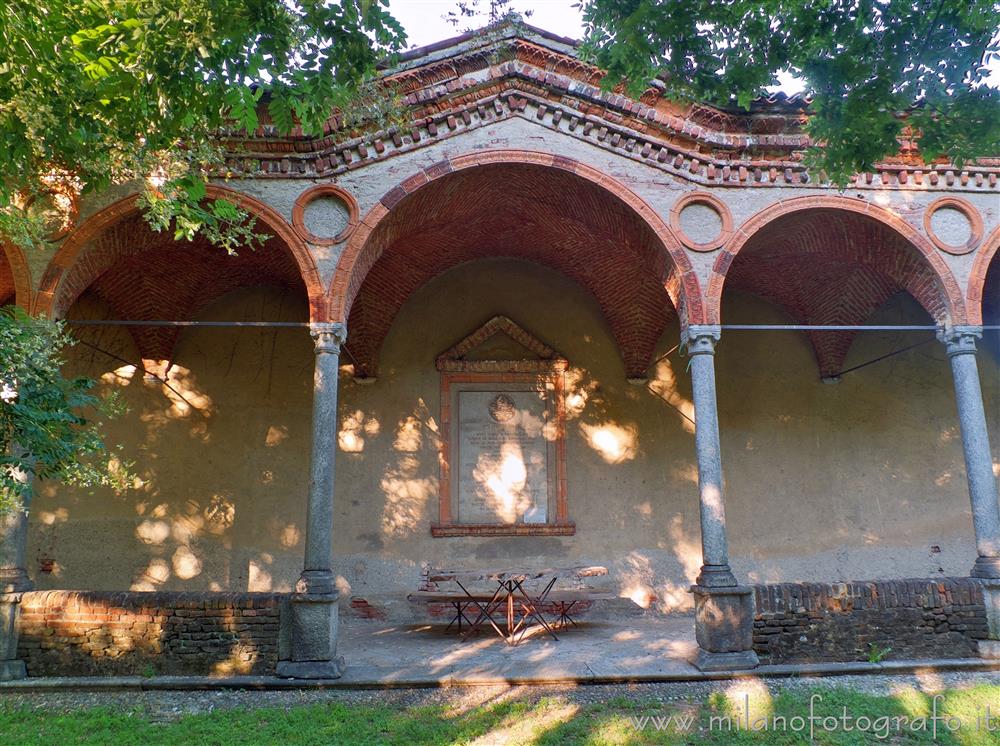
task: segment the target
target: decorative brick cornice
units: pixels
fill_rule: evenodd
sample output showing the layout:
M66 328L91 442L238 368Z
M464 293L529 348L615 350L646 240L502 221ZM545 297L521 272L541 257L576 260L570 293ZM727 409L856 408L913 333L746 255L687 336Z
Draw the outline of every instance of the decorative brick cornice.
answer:
M692 183L716 186L759 186L792 185L825 188L831 186L825 178L807 173L801 155L810 142L799 130L802 105L757 106L750 114L727 112L702 104L686 107L664 100L653 87L637 100L599 88L600 72L569 56L541 48L524 40L512 39L507 47L491 52L509 58L499 63L481 49L387 76L386 81L403 87L402 104L409 109L410 122L404 127L351 138L332 130L322 138L278 138L273 127L265 126L253 138L241 140L228 166L234 171L256 177L328 176L359 168L502 119L522 117L672 173ZM916 157L904 156L879 165L874 172L856 176L852 188L933 190L956 189L971 191L996 189L1000 163L973 164L960 170L949 164L925 166Z

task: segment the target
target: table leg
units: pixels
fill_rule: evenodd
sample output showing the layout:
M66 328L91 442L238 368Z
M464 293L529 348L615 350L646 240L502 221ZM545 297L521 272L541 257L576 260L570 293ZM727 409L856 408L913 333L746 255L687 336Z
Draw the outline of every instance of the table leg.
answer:
M465 636L466 639L477 633L484 620L488 621L497 634L502 638L506 640L506 636L493 619L492 612L502 601L498 602L501 592L504 588L504 584L501 582L488 603L484 606L478 601L471 594L457 579L455 582L475 606L479 609L479 613Z
M543 591L542 595L536 598L529 595L522 585L520 581L514 581L515 588L520 593L523 598L522 605L524 611L523 615L522 622L526 622L532 618L539 622L544 629L553 639L558 641L558 638L550 625L544 619L539 608L547 597L555 581L554 577Z

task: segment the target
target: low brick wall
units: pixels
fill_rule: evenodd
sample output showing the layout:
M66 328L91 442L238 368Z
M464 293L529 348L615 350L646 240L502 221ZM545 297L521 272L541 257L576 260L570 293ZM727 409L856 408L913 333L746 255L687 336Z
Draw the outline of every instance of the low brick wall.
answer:
M977 656L976 641L988 637L981 584L972 578L947 578L833 583L794 583L754 586L756 608L754 624L754 648L762 663L868 660L872 646L892 650L884 656L888 660L906 658L960 658Z
M24 593L20 606L18 654L27 666L29 676L119 675L206 675L273 674L277 660L281 607L286 596L279 594L188 592L120 592L48 591Z

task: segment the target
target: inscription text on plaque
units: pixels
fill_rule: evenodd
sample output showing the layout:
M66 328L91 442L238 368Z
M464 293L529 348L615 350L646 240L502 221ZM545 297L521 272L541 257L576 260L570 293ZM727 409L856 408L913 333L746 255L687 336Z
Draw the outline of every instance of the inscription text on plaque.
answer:
M549 483L548 454L549 449L546 437L546 399L544 391L458 391L458 512L461 522L484 523L545 523L548 518Z

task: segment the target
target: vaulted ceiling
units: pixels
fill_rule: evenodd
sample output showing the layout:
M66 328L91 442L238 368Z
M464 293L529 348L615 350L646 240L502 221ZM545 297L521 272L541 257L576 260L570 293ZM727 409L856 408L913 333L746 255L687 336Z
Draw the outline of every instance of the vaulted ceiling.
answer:
M449 174L416 191L397 204L369 238L381 249L381 255L366 277L351 310L348 322L348 347L361 377L375 375L379 350L395 316L410 295L429 280L461 262L488 257L507 257L532 261L564 273L590 291L598 301L620 349L628 376L644 376L655 344L675 311L665 287L675 271L656 234L632 209L600 187L566 171L525 164L496 164Z

